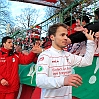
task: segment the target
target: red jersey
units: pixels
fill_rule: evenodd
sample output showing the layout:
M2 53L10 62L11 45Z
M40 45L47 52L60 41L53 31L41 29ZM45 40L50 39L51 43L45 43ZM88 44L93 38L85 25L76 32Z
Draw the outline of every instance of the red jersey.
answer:
M72 24L68 30L68 36L75 33L76 31L73 29L76 27L76 23L75 23L73 24Z
M7 80L9 85L7 86L2 86L0 83L0 92L3 93L8 93L18 91L19 87L19 79L18 68L19 64L23 64L24 65L28 64L32 62L36 55L37 54L35 54L32 52L31 51L29 55L25 55L19 52L20 53L14 53L14 54L10 56L8 55L9 51L7 49L1 48L0 51L0 80L4 78L6 80Z

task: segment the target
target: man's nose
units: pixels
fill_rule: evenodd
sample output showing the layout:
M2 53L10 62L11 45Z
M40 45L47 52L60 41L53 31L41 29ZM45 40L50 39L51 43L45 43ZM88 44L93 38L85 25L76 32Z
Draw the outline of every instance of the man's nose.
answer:
M10 44L13 46L13 43Z
M65 37L66 40L68 38L66 34Z

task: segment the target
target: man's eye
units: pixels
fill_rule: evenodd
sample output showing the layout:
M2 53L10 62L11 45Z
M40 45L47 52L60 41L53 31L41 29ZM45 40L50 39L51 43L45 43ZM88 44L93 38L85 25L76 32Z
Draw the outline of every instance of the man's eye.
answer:
M64 34L61 35L64 36Z
M68 34L65 35L68 37Z
M63 34L61 35L64 36L66 35L68 38L68 34Z

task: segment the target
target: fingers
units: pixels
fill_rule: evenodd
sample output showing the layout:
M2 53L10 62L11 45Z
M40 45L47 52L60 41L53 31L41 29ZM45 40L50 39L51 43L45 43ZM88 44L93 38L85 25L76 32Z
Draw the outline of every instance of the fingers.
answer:
M8 86L8 82L5 82L1 84L4 86Z
M73 76L77 78L82 80L82 77L81 76L77 74L73 74Z
M72 83L70 84L74 84L71 86L77 87L81 85L82 83L82 81L80 80L74 80L76 79L72 80Z
M78 86L74 83L72 83L69 85L77 88Z
M72 80L72 82L74 85L74 87L77 87L81 85L82 84L82 80L81 76L80 76L77 74L72 75L74 76Z
M89 33L91 36L92 31L91 29Z
M33 47L32 50L34 53L38 53L38 54L42 52L42 48L40 47Z
M73 74L69 76L64 79L64 85L72 86L77 87L81 85L82 84L82 80L81 76L80 76L77 74Z
M7 83L9 82L4 79L3 80L2 78L1 83L3 86L8 86L9 84Z
M89 33L89 34L93 36L95 34L94 31L93 33L91 29Z
M88 35L88 33L84 31L83 33L84 33L88 40L94 40L94 31L93 33L91 29Z
M86 33L88 33L88 29L86 28L84 28L83 31L84 35Z
M83 31L85 29L81 26L79 27L74 28L75 31Z
M35 40L34 46L40 46L40 42L36 41Z

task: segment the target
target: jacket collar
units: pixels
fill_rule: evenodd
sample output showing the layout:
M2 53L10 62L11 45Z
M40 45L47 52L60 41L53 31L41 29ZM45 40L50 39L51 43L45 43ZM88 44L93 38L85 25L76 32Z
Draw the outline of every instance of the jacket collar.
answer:
M8 50L3 47L2 46L1 51L5 53L9 53L10 50Z

